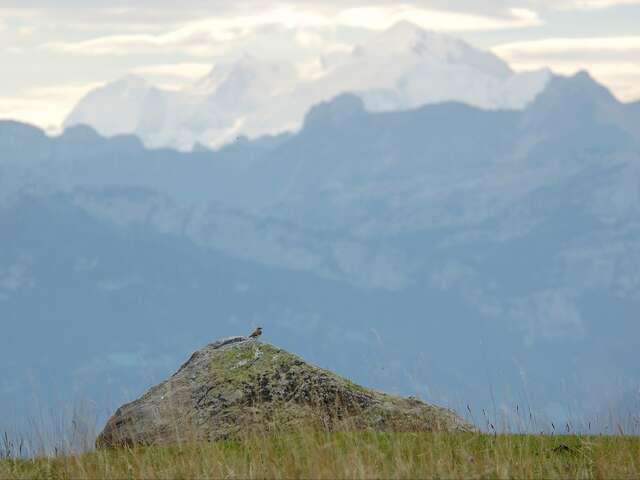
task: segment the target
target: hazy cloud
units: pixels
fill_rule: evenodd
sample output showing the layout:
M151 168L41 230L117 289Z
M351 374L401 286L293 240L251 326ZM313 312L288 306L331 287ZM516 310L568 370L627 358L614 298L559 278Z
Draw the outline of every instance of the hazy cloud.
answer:
M202 77L211 70L213 64L207 63L183 62L184 63L165 64L149 65L136 68L132 70L132 73L144 76L156 77L176 77L192 79L196 79Z
M625 5L629 5L640 4L640 0L568 0L562 1L550 2L553 7L563 9L561 8L582 9L602 9Z
M288 28L328 25L328 19L314 12L297 10L287 7L282 7L256 15L221 17L213 17L188 23L167 33L157 34L130 34L105 36L77 42L49 42L43 46L47 49L66 53L123 55L138 53L177 51L195 56L209 56L221 54L233 47L232 42L248 37L266 25L278 25Z
M31 8L25 8L24 5L17 4L15 9L8 6L0 6L0 20L4 19L19 18L25 19L26 18L32 18L38 15L39 11L35 9Z
M178 62L180 63L148 65L134 68L130 71L131 74L143 77L155 85L167 90L179 90L193 83L197 80L205 76L214 66L210 63L184 62Z
M508 43L494 47L493 51L506 58L511 58L515 60L524 58L535 59L555 57L564 57L573 58L577 55L587 56L591 59L593 55L606 55L609 59L613 54L616 58L627 57L631 60L640 58L640 36L624 36L626 37L582 38L551 38L540 40Z
M410 21L426 29L442 31L478 31L520 28L540 25L542 22L537 13L532 10L513 8L508 11L509 16L489 16L451 11L420 8L406 4L391 4L382 6L350 8L341 12L336 16L336 23L347 26L352 26L378 30L385 29L400 21Z
M383 30L400 21L410 21L427 29L446 31L479 31L520 28L539 25L543 22L534 11L522 9L511 9L507 17L496 17L414 7L409 4L387 4L374 6L347 8L330 14L310 9L306 10L286 6L264 11L258 14L223 17L213 17L188 23L167 33L155 34L124 34L104 36L81 41L48 42L44 45L45 49L66 53L98 55L128 55L134 53L146 53L174 51L196 56L206 56L219 55L232 48L234 42L250 36L266 26L275 25L287 29L356 27L373 30ZM297 38L304 45L321 45L324 39L316 33L307 32Z
M18 95L7 97L0 97L0 119L14 119L37 124L54 132L69 112L72 106L84 95L91 90L102 85L99 81L85 84L68 84L29 88Z
M536 293L529 296L512 301L507 314L515 323L515 325L525 333L525 342L530 346L539 340L547 341L562 338L572 338L577 339L583 337L585 333L584 323L580 312L571 293L561 291L550 290Z
M242 9L253 9L260 8L274 4L268 0L249 0L242 2L229 2L225 0L183 0L177 8L175 0L137 0L134 7L129 0L112 0L108 2L84 0L3 0L4 7L23 9L71 8L76 9L110 10L116 13L129 13L135 10L154 8L152 9L197 9L201 8L214 9L221 12ZM514 7L535 7L556 8L571 5L577 8L603 8L619 5L640 3L639 0L488 0L481 2L474 0L459 0L455 2L444 0L413 0L406 3L425 8L444 8L465 11L504 11ZM388 0L336 0L332 1L322 0L298 0L295 5L323 7L347 7L367 5L378 5L388 3Z

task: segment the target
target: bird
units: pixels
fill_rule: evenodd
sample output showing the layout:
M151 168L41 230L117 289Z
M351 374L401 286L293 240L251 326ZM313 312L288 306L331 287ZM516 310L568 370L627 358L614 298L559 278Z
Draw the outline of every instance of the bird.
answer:
M254 339L257 338L262 335L262 327L257 327L254 331L249 337Z

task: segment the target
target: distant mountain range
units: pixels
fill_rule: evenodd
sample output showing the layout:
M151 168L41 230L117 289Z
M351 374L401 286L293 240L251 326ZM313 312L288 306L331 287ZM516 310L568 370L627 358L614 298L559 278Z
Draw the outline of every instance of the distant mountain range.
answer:
M553 77L531 103L519 110L485 110L450 101L405 111L369 112L361 96L345 94L311 108L298 132L237 141L218 150L183 153L169 149L147 150L136 136L104 137L88 126L74 126L55 139L28 125L0 121L0 314L8 341L0 349L0 427L27 404L35 385L43 387L40 397L86 395L101 406L117 404L126 390L131 397L174 368L186 353L216 337L247 333L258 323L265 328L266 339L365 384L454 406L509 416L517 406L531 405L541 429L564 418L597 420L597 411L622 415L636 404L640 378L636 352L640 335L640 104L622 104L585 72L572 77Z
M402 22L370 39L366 44L355 46L350 53L335 53L317 60L316 70L312 76L303 76L292 62L280 61L266 61L246 55L235 62L215 65L208 75L182 91L169 91L153 85L139 77L129 76L90 92L76 106L65 121L65 127L81 124L90 125L103 135L137 134L148 147L173 147L188 151L197 143L211 148L233 141L239 136L255 137L298 129L311 106L346 92L356 93L370 111L394 111L415 108L431 102L458 101L486 109L506 109L523 108L543 89L551 74L546 70L516 74L500 59L491 53L478 50L458 39L426 31L408 22Z

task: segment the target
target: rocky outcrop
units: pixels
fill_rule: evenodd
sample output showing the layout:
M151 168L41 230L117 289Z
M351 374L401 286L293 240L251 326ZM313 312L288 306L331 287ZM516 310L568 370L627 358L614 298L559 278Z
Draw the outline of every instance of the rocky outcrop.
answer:
M469 431L475 429L449 410L426 404L412 397L403 398L364 388L330 372L307 363L297 356L271 345L242 337L233 337L213 343L198 351L169 379L153 387L140 398L118 409L96 441L97 447L138 444L162 444L193 440L215 440L234 437L255 431L266 432L310 424L330 430L350 428L415 431Z

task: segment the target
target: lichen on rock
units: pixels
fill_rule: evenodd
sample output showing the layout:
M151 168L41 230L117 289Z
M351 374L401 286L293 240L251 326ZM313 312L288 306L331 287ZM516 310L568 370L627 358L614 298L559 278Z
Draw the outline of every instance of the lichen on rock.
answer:
M194 440L216 440L230 438L257 431L266 432L291 428L300 425L311 425L330 430L353 428L386 431L394 430L429 431L469 431L475 429L449 410L426 404L412 397L406 398L390 395L360 386L331 372L307 363L299 357L272 345L241 337L232 337L211 344L198 351L169 379L153 387L139 399L120 407L108 422L96 441L98 447L128 444L163 444Z

